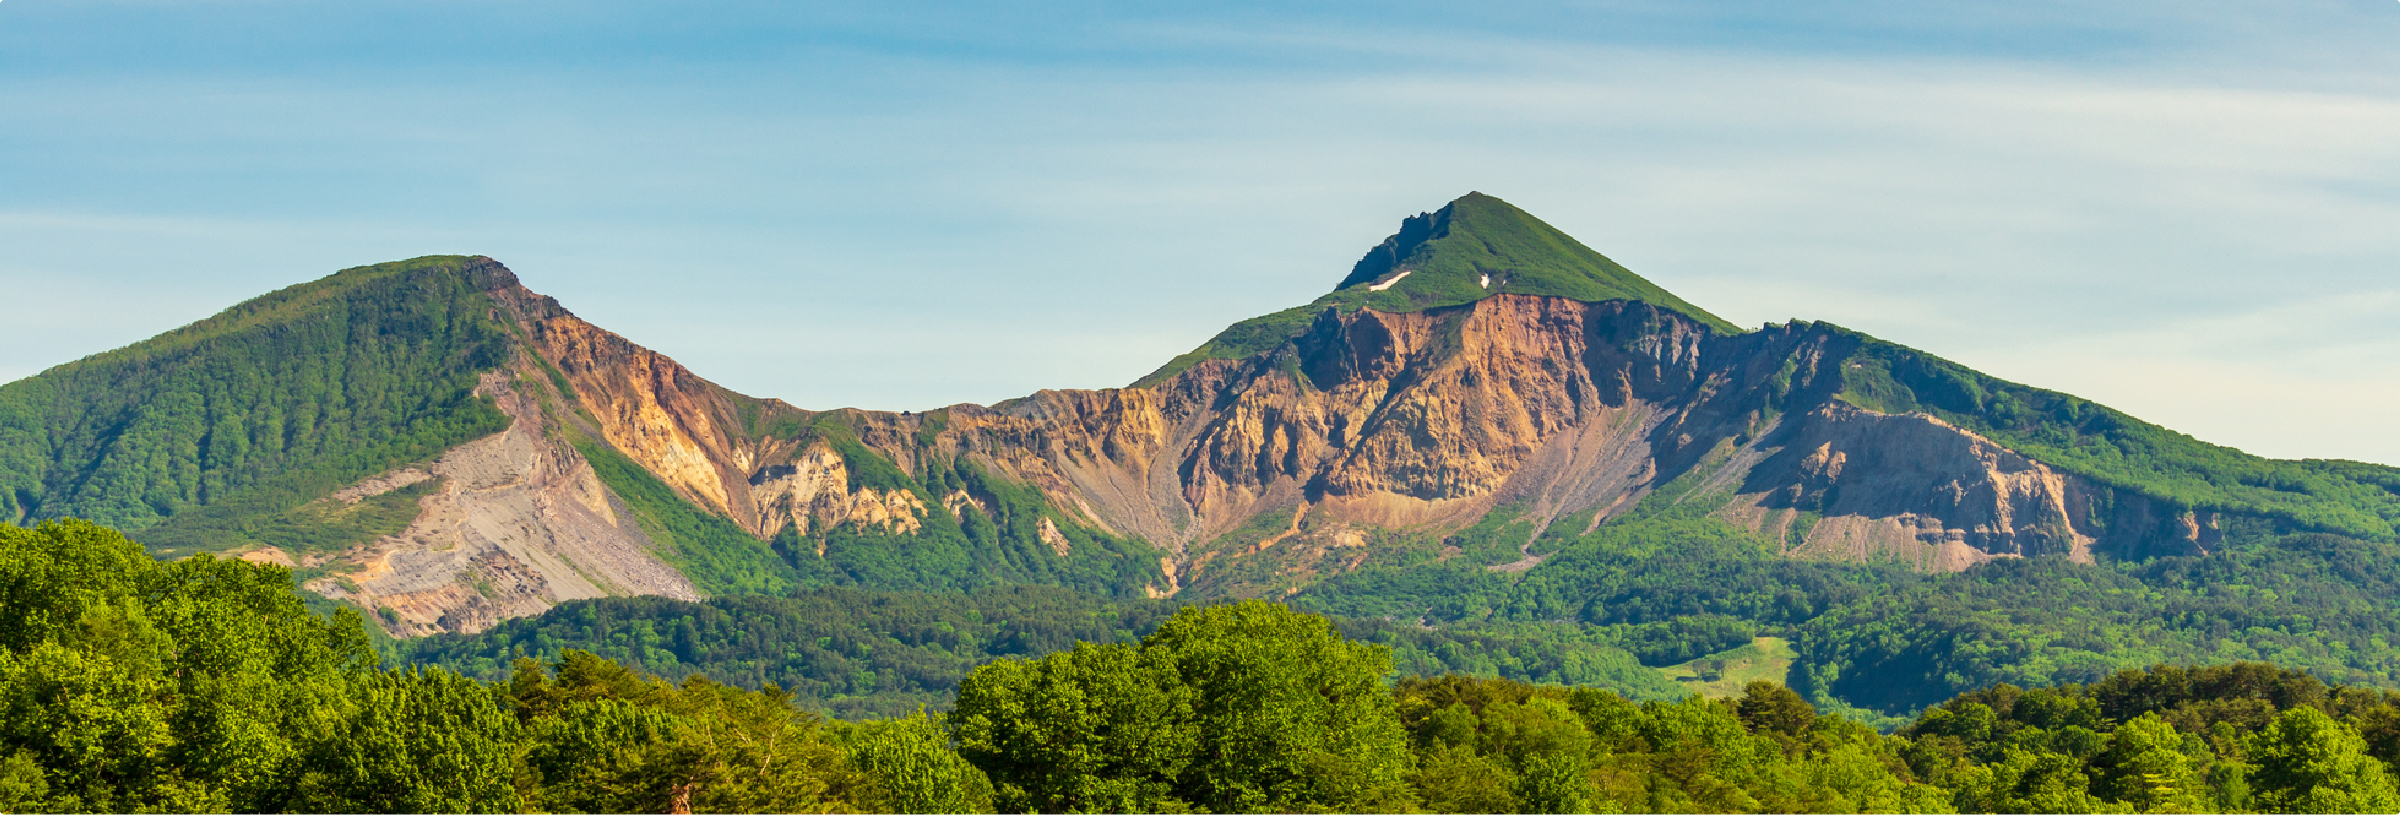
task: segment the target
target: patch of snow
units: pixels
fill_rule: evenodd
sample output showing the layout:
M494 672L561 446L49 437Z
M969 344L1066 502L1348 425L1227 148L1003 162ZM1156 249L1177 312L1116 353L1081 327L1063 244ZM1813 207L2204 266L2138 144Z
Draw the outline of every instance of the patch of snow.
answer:
M1413 270L1408 271L1404 271L1388 280L1381 283L1369 285L1369 289L1373 291L1379 291L1386 290L1399 282L1413 272Z

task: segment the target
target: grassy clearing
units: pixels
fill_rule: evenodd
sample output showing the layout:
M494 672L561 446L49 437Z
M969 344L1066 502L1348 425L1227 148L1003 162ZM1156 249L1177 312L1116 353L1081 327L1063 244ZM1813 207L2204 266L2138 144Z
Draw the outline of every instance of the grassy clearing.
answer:
M1756 638L1749 644L1676 665L1656 669L1668 679L1677 683L1689 691L1713 698L1736 697L1748 683L1761 680L1785 684L1797 654L1786 639L1762 636Z

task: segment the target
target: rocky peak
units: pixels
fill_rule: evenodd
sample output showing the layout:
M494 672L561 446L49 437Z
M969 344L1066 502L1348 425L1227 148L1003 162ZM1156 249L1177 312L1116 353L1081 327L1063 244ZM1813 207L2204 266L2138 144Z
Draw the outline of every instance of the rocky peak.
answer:
M1434 213L1423 213L1405 218L1399 231L1368 252L1354 267L1352 273L1337 286L1337 290L1378 281L1400 269L1403 262L1414 259L1423 245L1438 235L1447 235L1450 217L1456 207L1455 202ZM1480 193L1470 193L1470 197L1480 196Z

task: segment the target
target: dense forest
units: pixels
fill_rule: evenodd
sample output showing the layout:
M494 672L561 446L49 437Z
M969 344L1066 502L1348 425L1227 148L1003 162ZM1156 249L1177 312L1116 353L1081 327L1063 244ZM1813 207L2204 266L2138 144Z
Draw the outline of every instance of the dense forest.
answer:
M845 721L820 716L777 685L741 688L694 670L674 683L589 651L562 648L555 658L511 657L504 675L486 682L439 667L382 665L355 613L311 614L282 568L204 556L160 563L113 529L74 520L0 531L0 811L838 811L2029 812L2388 811L2399 806L2400 694L2338 685L2263 663L2123 670L2087 683L2029 690L2001 683L1948 699L1892 734L1814 707L1785 687L1758 681L1733 698L1631 699L1606 689L1456 673L1398 679L1393 648L1349 637L1331 620L1260 600L1180 609L1089 604L1048 630L1009 631L1018 653L979 664L958 681L952 709ZM1066 598L1009 592L946 608L895 597L879 602L913 610L931 629L1011 604L1059 612ZM819 598L813 613L875 597Z

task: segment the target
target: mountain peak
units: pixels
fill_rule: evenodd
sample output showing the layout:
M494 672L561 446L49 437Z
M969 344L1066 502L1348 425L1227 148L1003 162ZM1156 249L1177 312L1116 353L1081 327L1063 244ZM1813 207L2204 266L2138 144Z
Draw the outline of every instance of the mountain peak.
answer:
M1737 331L1731 324L1664 290L1546 223L1497 197L1471 191L1440 209L1405 219L1399 231L1369 252L1323 302L1394 312L1463 304L1501 293L1557 296L1586 301L1635 300L1669 308L1731 333Z
M1485 193L1469 192L1435 211L1405 218L1398 231L1368 252L1334 290L1305 305L1235 323L1204 345L1173 360L1134 384L1156 384L1204 359L1238 359L1272 349L1304 330L1317 314L1330 307L1348 311L1364 307L1384 312L1411 312L1470 303L1500 294L1551 296L1590 302L1618 300L1638 301L1678 312L1724 333L1742 333L1736 326L1661 288L1512 204Z

